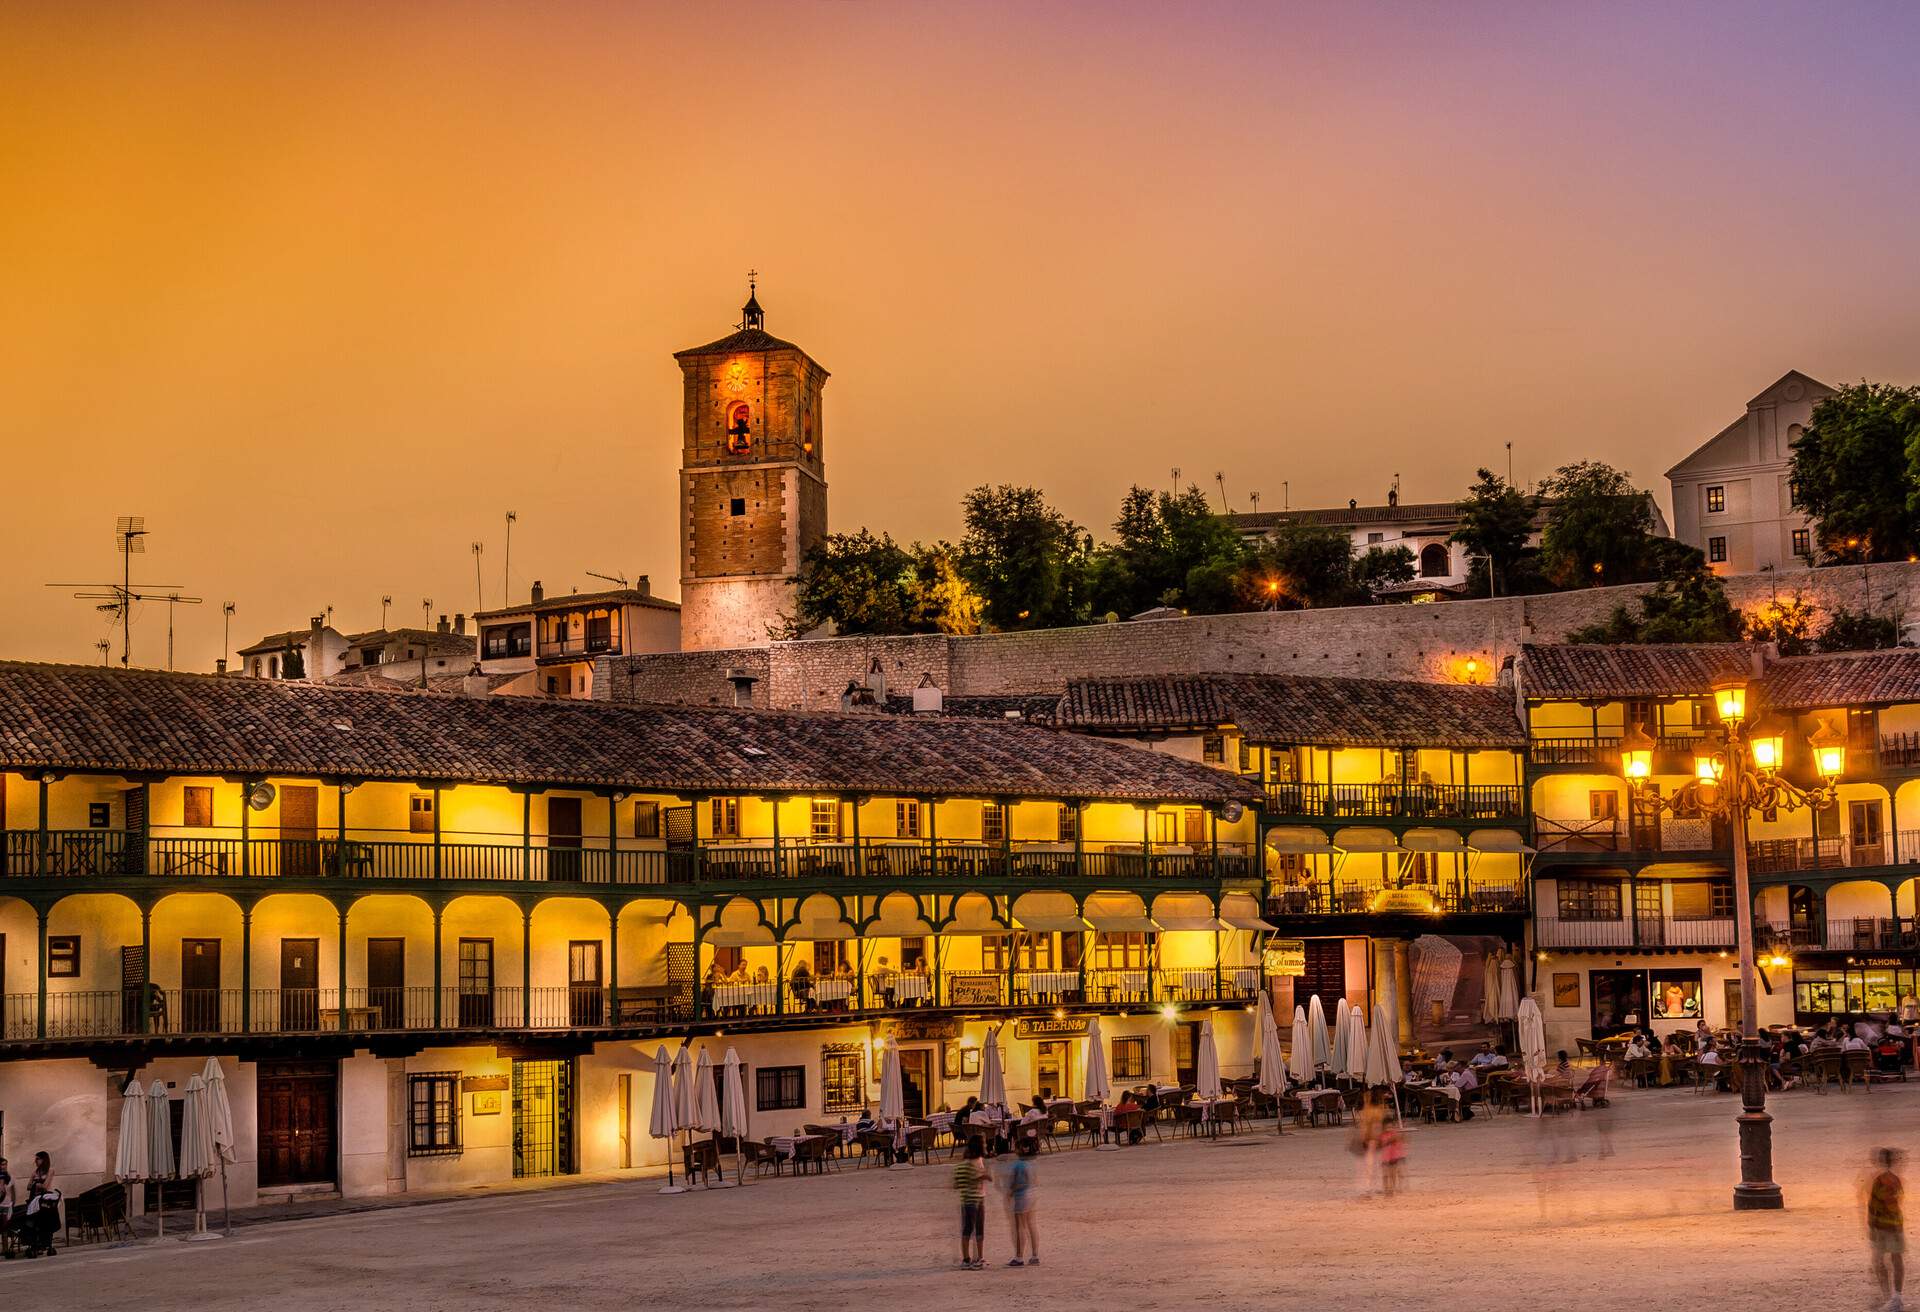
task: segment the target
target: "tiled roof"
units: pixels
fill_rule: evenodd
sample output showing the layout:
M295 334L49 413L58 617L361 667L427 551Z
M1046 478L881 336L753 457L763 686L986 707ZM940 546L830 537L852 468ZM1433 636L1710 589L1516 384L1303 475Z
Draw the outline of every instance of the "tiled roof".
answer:
M1920 650L1902 649L1784 658L1771 664L1760 684L1761 706L1784 711L1920 702Z
M403 691L420 688L418 662L393 662L375 666L360 667L329 676L318 681L329 687L339 688L352 687L376 689L382 691ZM435 692L463 692L467 673L429 673L427 687ZM484 674L489 691L525 677L526 671Z
M1519 747L1526 741L1510 693L1497 687L1418 682L1269 674L1203 674L1072 681L1062 701L1056 723L1063 728L1093 731L1193 731L1231 724L1251 742L1280 745L1422 747Z
M477 639L475 635L420 628L399 628L388 630L376 630L348 636L348 646L355 649L382 648L395 644L424 646L429 655L473 655L477 650Z
M303 646L313 633L311 628L270 634L265 636L253 643L237 650L236 655L242 656L283 652L291 648Z
M758 328L745 328L705 345L675 352L676 358L703 355L721 355L751 352L801 349L793 344L777 338Z
M1226 772L1125 746L1021 724L940 717L868 716L450 695L76 666L0 663L0 769L345 777L696 792L868 792L1210 802L1255 801L1253 786Z
M1528 699L1605 699L1639 697L1706 696L1716 678L1737 675L1753 676L1756 654L1765 650L1754 643L1719 643L1715 644L1529 644L1524 646L1518 662L1518 682Z
M574 593L546 597L538 602L529 601L519 604L476 613L475 621L536 613L549 613L574 609L585 606L628 604L678 611L680 603L635 589L614 589L588 593Z

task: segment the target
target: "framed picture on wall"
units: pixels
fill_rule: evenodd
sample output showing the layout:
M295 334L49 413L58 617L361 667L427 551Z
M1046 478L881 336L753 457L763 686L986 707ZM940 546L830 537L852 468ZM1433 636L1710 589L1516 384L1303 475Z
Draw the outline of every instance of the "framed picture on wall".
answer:
M980 1072L980 1049L972 1047L967 1047L960 1050L960 1077L966 1079L978 1079Z
M1553 1005L1557 1008L1578 1008L1581 1004L1580 978L1578 973L1555 973L1552 978L1552 990Z
M952 1042L944 1042L942 1046L942 1063L943 1077L950 1079L959 1078L961 1071L959 1046Z

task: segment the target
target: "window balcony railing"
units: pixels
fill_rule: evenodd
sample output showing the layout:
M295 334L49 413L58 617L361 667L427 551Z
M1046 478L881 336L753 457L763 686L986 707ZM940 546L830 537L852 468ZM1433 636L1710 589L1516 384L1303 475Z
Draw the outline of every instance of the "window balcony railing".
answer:
M1532 738L1528 745L1529 758L1534 765L1588 765L1600 767L1603 772L1618 773L1620 766L1620 733L1597 735L1545 736ZM1655 768L1657 773L1691 773L1693 753L1702 735L1665 733L1655 737Z
M1912 950L1920 946L1920 923L1912 917L1845 917L1814 920L1770 921L1759 927L1762 937L1789 951L1798 949L1855 952L1886 952Z
M1205 882L1256 879L1260 870L1245 844L1152 847L1122 843L995 843L966 840L865 839L861 841L721 840L668 848L607 847L605 838L583 838L578 846L550 839L503 835L498 842L346 837L139 836L118 830L49 831L11 830L0 845L0 874L9 877L104 877L125 876L560 883L631 886L685 885L700 882L765 882L867 878L987 879Z
M1396 913L1421 914L1525 913L1528 903L1525 879L1443 879L1431 882L1396 881L1375 877L1317 879L1271 890L1267 900L1268 915L1283 917Z
M1634 825L1616 817L1582 820L1561 820L1535 814L1535 845L1541 854L1607 853L1638 854L1690 854L1725 851L1728 845L1725 827L1706 817L1662 816L1658 825Z
M1525 790L1518 785L1470 785L1386 782L1377 783L1269 782L1264 785L1266 810L1276 815L1340 819L1397 819L1514 822L1525 816Z
M1771 874L1796 871L1814 871L1920 863L1920 831L1904 830L1894 836L1896 842L1857 842L1848 837L1837 836L1752 840L1748 846L1749 868L1753 874Z
M1732 916L1687 919L1670 917L1621 917L1610 919L1565 919L1543 915L1534 922L1536 941L1541 948L1611 948L1626 949L1664 947L1730 948L1736 945L1736 926Z

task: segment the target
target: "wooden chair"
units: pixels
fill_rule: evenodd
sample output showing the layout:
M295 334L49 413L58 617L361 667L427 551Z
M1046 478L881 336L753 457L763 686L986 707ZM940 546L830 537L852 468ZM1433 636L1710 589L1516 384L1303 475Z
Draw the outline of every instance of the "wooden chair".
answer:
M1843 1084L1845 1079L1845 1064L1842 1053L1836 1050L1829 1049L1808 1054L1805 1060L1807 1080L1814 1084L1817 1091L1824 1094L1828 1084Z
M809 1169L821 1174L827 1173L832 1161L829 1140L816 1136L810 1136L799 1141L796 1145L793 1159L796 1173L803 1173Z
M1872 1054L1869 1050L1843 1051L1842 1080L1843 1091L1850 1091L1852 1084L1859 1083L1864 1088L1869 1088L1867 1078L1871 1065Z
M127 1196L124 1184L109 1180L67 1200L63 1204L66 1242L72 1244L74 1231L78 1229L83 1241L124 1237L130 1239L135 1237L127 1213Z
M778 1175L784 1162L782 1155L767 1141L747 1139L742 1142L743 1158L745 1167L757 1169L758 1173L763 1176L770 1165Z
M717 1144L712 1138L693 1142L683 1145L683 1171L686 1179L690 1184L696 1174L700 1176L703 1184L707 1184L712 1176L717 1175L724 1183L725 1177Z

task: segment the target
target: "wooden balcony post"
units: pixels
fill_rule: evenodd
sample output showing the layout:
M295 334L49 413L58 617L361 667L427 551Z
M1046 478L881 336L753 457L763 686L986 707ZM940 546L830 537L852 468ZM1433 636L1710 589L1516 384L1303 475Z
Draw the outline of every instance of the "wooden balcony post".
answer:
M242 923L242 972L241 1029L243 1033L251 1033L252 966L251 955L251 919L255 904L251 900L241 907Z
M150 927L152 902L143 902L140 907L141 919L141 961L139 1002L140 1012L138 1033L150 1032L151 1002L151 967L150 954L151 942Z
M340 1032L346 1033L348 1025L348 989L347 980L349 903L343 900L337 907L339 927L339 936L337 948L337 1004Z
M44 773L38 778L38 831L35 870L36 874L43 877L48 874L49 842L49 781Z
M1142 803L1143 825L1143 877L1150 879L1153 873L1152 826L1156 810L1152 803Z
M860 798L855 794L848 801L851 818L851 827L854 850L856 876L865 877L865 856L860 833Z
M939 871L937 844L937 827L936 822L938 798L930 796L926 799L927 813L928 875L937 875Z
M439 1030L443 1024L443 953L442 922L444 903L437 899L432 907L433 929L433 979L432 1022L434 1030Z
M771 828L773 848L773 876L778 879L785 876L785 868L781 848L780 821L780 799L776 796L767 798L771 813Z
M612 1026L618 1023L619 984L618 923L621 908L616 904L609 907L608 997L607 1024Z
M608 866L606 882L611 884L617 881L618 850L617 835L617 811L618 801L621 795L618 791L610 791L608 795L608 834L607 838Z
M1010 799L1002 798L994 800L999 812L1001 832L1001 876L1010 878L1013 873L1011 854L1011 816L1012 804Z
M48 934L47 929L48 907L36 904L35 909L37 924L38 948L38 988L36 1034L38 1038L45 1039L47 1030L48 982Z
M695 906L692 910L696 926L695 937L693 941L693 1020L697 1022L704 1018L706 1010L705 988L700 962L705 933L699 924L701 908Z
M1222 877L1220 867L1218 829L1218 811L1209 807L1208 813L1211 872L1211 877L1216 880Z
M1084 802L1077 799L1071 803L1073 810L1073 843L1074 875L1082 878L1084 874Z
M241 785L241 872L243 877L251 875L251 857L252 853L250 837L251 793L251 784L243 778Z
M531 923L534 907L530 901L522 904L523 920L523 1003L522 1028L531 1028L532 1001L531 996Z

